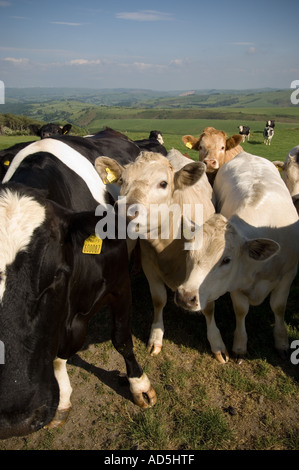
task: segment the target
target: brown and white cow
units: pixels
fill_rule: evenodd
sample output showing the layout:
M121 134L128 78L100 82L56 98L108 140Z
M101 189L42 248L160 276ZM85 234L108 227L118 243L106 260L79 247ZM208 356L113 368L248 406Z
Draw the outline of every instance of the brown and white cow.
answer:
M190 135L186 135L182 137L182 140L189 149L199 151L199 160L205 163L207 167L207 173L210 181L212 184L218 170L225 162L229 161L238 154L243 151L242 147L239 145L242 140L242 135L236 134L228 138L226 133L221 130L217 130L213 127L206 127L201 135L197 138Z
M283 173L283 178L286 185L290 193L298 213L299 215L299 145L290 150L284 162L282 161L273 161L274 165L279 169L281 169Z
M154 317L148 344L148 348L152 355L156 355L161 351L164 331L163 318L163 310L167 301L166 285L174 291L185 280L186 266L186 241L192 237L184 232L184 228L190 233L189 221L195 220L197 215L192 212L201 207L203 220L207 220L215 211L212 201L212 189L207 179L205 171L205 165L200 162L192 162L174 149L168 153L168 159L160 154L149 152L143 152L135 161L123 167L113 160L105 157L99 157L94 164L105 184L113 178L114 182L118 181L121 186L120 193L124 198L117 203L119 212L125 200L127 212L128 226L136 221L135 214L138 210L139 236L142 267L149 283L154 309ZM191 210L186 226L181 216L184 212L184 206ZM133 237L132 231L127 237Z
M206 308L208 304L227 292L230 293L236 318L236 328L234 336L233 351L237 357L244 355L247 349L247 336L245 326L245 318L251 305L260 305L270 293L270 304L275 317L274 335L276 348L282 353L288 350L288 337L284 322L284 314L291 284L296 274L299 255L299 223L297 214L288 191L279 174L271 162L266 159L243 152L223 166L219 171L215 180L214 189L219 213L210 218L204 225L203 232L202 248L197 251L189 251L187 280L177 289L175 301L181 306L189 310L198 311ZM218 336L219 346L225 349L221 336Z

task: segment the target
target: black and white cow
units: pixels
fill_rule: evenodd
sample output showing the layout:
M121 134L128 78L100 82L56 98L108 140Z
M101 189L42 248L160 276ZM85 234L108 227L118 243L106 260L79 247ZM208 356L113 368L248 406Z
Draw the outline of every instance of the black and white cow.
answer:
M160 153L165 156L167 156L167 151L163 144L164 144L164 141L161 132L156 130L152 130L149 135L149 139L144 139L136 140L134 141L142 151L146 151Z
M264 128L263 137L264 135L264 144L269 145L271 144L271 141L274 135L274 129L272 127L268 126Z
M267 120L266 123L266 127L270 127L274 129L275 125L275 120Z
M0 153L0 181L2 181L14 156L22 149L30 144L34 142L35 141L31 142L26 142L18 143L6 149L1 150Z
M82 347L90 318L106 303L112 312L112 340L115 347L124 358L131 392L135 403L144 408L155 404L156 396L149 380L137 362L134 354L130 329L131 294L126 240L109 238L95 239L98 254L82 253L86 240L95 235L95 226L103 217L95 215L95 209L107 207L107 191L92 163L98 150L75 138L71 145L62 139L43 139L27 146L16 155L7 171L0 188L0 339L5 348L5 363L0 365L0 439L29 434L45 426L52 427L64 422L71 406L70 399L72 390L66 368L66 360Z
M71 124L67 124L63 126L61 126L57 124L52 123L48 123L40 127L36 125L29 125L29 129L33 135L37 135L38 136L42 139L54 136L65 135L69 133L72 127L72 125Z
M246 136L248 141L249 141L250 133L250 127L246 126L239 126L239 134L242 135L243 141L244 143L246 138Z

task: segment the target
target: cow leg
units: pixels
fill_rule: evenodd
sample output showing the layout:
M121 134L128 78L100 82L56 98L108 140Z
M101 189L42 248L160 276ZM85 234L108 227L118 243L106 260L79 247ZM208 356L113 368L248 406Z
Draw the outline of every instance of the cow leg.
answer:
M163 310L167 302L167 293L166 288L162 280L155 273L154 269L151 269L150 264L143 260L142 264L143 270L146 276L148 281L152 299L154 310L154 318L151 327L151 331L147 346L148 350L152 356L158 355L161 351L163 343L164 328L163 315Z
M71 406L70 397L71 397L72 389L68 375L66 365L67 360L56 358L53 363L54 367L54 373L59 386L60 395L59 404L55 415L53 419L45 428L50 429L63 425L66 421L68 417Z
M130 325L130 310L131 306L130 289L121 292L121 288L117 294L112 297L110 303L112 318L112 342L117 351L122 355L125 361L127 371L127 375L130 385L130 389L135 403L142 408L147 408L154 405L156 402L156 394L147 376L143 371L136 359L134 353Z
M234 334L233 348L232 348L235 358L236 362L240 364L243 358L247 353L247 335L245 321L246 316L249 310L249 302L248 297L238 291L235 291L230 293L233 305L236 321L236 326Z
M288 335L284 321L285 310L290 289L291 285L293 281L297 271L297 266L294 271L288 272L282 279L276 288L271 292L270 299L270 305L275 317L274 334L275 346L278 351L282 357L286 358L289 347Z
M229 360L229 356L227 350L215 321L214 310L214 302L211 302L207 304L207 306L202 312L205 316L207 327L207 337L210 343L211 349L214 354L216 359L221 363L225 363Z

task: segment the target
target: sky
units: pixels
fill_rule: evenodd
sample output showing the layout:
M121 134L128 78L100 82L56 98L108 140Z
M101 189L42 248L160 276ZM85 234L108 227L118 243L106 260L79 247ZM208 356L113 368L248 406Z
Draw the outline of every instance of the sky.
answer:
M299 0L223 0L161 0L139 1L101 0L0 0L0 78L6 87L72 87L95 88L133 88L166 91L212 89L290 88L291 81L299 79Z

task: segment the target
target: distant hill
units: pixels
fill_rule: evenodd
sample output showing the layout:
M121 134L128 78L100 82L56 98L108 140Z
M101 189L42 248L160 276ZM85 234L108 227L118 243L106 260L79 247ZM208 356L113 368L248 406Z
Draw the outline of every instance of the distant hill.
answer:
M5 104L0 106L0 116L6 114L20 115L41 123L52 122L63 124L69 123L80 128L83 133L92 128L97 128L97 123L107 119L211 119L264 120L270 116L283 122L298 122L299 116L299 107L292 105L290 100L291 90L266 89L242 90L180 90L171 92L136 89L102 89L66 88L5 88Z
M232 90L181 90L168 92L138 89L100 89L68 88L6 88L5 93L5 107L36 103L47 102L58 100L71 100L96 105L133 107L150 108L156 107L163 108L174 107L181 108L198 107L196 108L227 107L289 107L293 106L290 101L291 89L286 89L282 90L274 89ZM12 112L6 108L4 112Z

